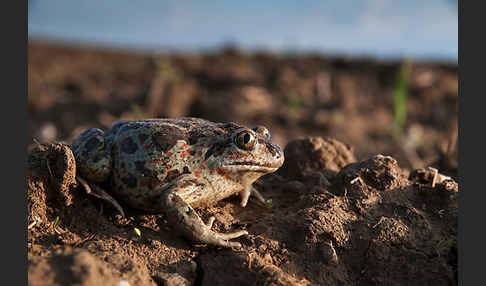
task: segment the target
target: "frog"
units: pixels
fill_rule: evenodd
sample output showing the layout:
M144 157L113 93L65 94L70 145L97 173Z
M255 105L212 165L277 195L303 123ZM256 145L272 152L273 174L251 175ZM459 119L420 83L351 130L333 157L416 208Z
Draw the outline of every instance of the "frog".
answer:
M219 123L200 118L190 117L164 118L124 120L115 123L105 132L97 127L88 129L75 138L70 146L76 161L77 179L92 194L110 203L125 217L120 201L133 208L152 213L163 213L168 223L192 242L225 247L241 247L240 243L232 240L248 234L245 229L227 233L213 231L214 215L205 223L194 209L209 206L238 193L241 198L240 207L246 207L250 196L254 196L260 204L265 204L266 200L252 184L263 175L273 173L281 167L284 161L284 153L281 147L271 141L271 134L265 126L259 125L249 128L233 122Z

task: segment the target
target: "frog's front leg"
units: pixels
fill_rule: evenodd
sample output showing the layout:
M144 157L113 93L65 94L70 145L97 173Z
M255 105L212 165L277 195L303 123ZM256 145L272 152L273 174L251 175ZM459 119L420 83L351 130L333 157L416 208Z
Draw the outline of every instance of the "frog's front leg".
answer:
M230 239L236 238L248 234L248 232L244 230L224 234L210 230L216 218L211 217L206 225L192 207L183 199L184 195L189 193L196 194L201 191L204 186L189 180L179 180L172 187L166 190L162 196L161 202L169 223L179 230L188 238L195 242L198 242L227 247L239 247L242 245L237 242L231 242Z
M104 200L112 205L120 213L122 217L125 217L125 214L122 208L116 200L104 190L97 186L93 184L90 186L83 178L78 175L79 176L76 176L77 181L81 184L87 193L91 195L101 199Z
M260 202L265 206L266 204L264 197L250 184L243 190L239 193L241 198L240 206L244 207L246 206L249 199L250 195L254 195L258 200Z

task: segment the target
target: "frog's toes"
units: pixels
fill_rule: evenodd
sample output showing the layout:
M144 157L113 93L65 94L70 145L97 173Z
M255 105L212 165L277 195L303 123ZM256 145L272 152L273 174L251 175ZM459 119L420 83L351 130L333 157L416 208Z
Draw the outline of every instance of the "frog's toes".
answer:
M240 237L241 236L246 235L249 233L245 230L239 230L234 232L222 234L223 233L217 233L217 236L222 239L227 240L228 240Z
M208 229L211 229L215 220L215 218L213 215L211 218L210 216L208 223L206 225Z
M229 233L220 233L212 231L211 230L212 227L215 221L215 217L213 216L211 217L210 217L208 222L206 225L206 232L205 236L211 237L210 241L211 240L213 244L227 247L240 247L241 245L240 243L236 242L232 242L228 241L228 240L240 237L241 236L246 235L249 233L245 230L241 230Z
M124 211L117 201L110 195L105 191L99 187L95 185L94 184L90 186L86 181L79 176L76 177L76 178L84 188L86 192L87 193L91 195L106 201L112 205L122 216L123 217L125 217Z
M241 247L241 244L238 242L233 242L228 240L232 239L237 238L244 235L246 235L249 233L245 230L234 231L236 232L227 233L223 234L223 233L212 232L212 235L211 244L216 245L227 247Z
M258 200L260 202L264 205L265 205L265 200L263 196L251 185L250 185L247 187L239 193L241 198L241 203L239 204L243 207L245 207L247 205L250 195L251 195L255 196Z
M246 188L242 191L240 193L241 201L240 203L241 207L245 207L246 206L248 201L251 194L251 186L250 188Z
M204 223L203 221L190 205L186 202L178 195L174 193L168 192L161 199L162 206L169 222L179 229L188 238L195 242L197 242L226 247L238 247L242 244L235 242L228 241L231 239L249 234L246 230L242 230L225 234L216 232L211 230L215 220L214 216L209 218L208 223Z

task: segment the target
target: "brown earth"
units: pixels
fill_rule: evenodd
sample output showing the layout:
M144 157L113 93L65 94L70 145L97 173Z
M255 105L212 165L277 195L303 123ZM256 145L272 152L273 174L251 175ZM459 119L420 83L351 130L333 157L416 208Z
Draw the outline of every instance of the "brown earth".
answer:
M235 196L198 211L203 219L216 216L215 229L225 232L238 227L248 229L249 235L238 240L243 244L242 249L226 249L203 245L193 245L172 232L163 215L149 215L128 209L126 218L122 218L115 210L89 195L75 181L75 161L68 146L61 143L32 144L29 151L28 170L28 285L190 285L457 285L457 280L457 172L457 64L409 62L407 120L399 140L392 138L393 120L393 89L400 62L379 62L368 59L347 59L316 56L276 55L266 53L246 54L230 49L208 54L170 54L150 55L29 43L29 137L42 142L68 142L88 127L108 128L116 120L149 117L197 116L216 121L232 121L248 125L264 124L268 127L275 141L285 148L286 163L278 172L263 177L254 184L272 204L268 209L251 202L241 209ZM451 179L439 175L427 166L433 166Z

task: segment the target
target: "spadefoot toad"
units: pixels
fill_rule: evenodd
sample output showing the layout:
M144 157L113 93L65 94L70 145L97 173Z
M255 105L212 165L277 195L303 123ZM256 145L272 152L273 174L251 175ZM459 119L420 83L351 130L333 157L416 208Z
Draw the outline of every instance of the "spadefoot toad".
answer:
M123 201L134 208L154 212L163 212L169 222L192 241L228 247L241 245L229 240L247 234L244 230L224 234L210 230L215 219L212 217L206 225L193 208L214 203L239 192L241 198L241 207L246 205L250 194L255 194L260 201L264 202L263 198L251 185L261 176L274 172L283 164L284 158L283 151L278 145L271 143L269 130L262 126L249 128L233 123L216 123L196 118L175 118L173 119L154 119L123 121L116 123L105 134L101 129L93 128L85 131L74 140L71 146L76 159L78 175L81 181L99 190L98 195L110 202L123 213L115 198ZM109 193L98 187L105 185Z

